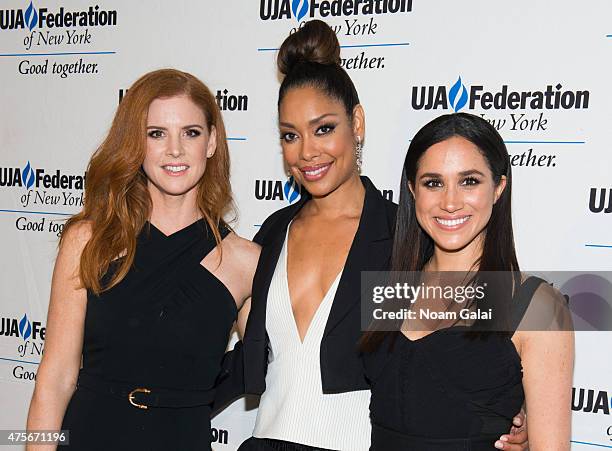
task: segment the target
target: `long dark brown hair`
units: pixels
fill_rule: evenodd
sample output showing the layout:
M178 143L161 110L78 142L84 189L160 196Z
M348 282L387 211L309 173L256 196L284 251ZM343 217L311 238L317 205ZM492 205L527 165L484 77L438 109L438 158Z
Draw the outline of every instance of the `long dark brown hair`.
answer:
M118 284L127 274L134 260L137 237L151 213L151 200L147 186L147 178L141 168L146 152L146 131L148 108L154 99L180 95L185 95L201 108L206 118L208 131L216 130L217 146L214 155L208 159L205 172L197 187L197 207L213 231L216 241L220 242L219 224L224 225L223 216L232 205L232 198L229 177L230 163L224 123L214 97L208 88L193 75L173 69L163 69L148 73L135 82L119 105L107 137L93 155L88 165L83 210L68 220L64 232L73 225L81 221L87 221L91 227L91 235L81 254L80 263L80 278L84 287L97 294ZM106 287L101 285L100 278L107 272L111 261L124 255Z
M420 226L416 218L414 197L409 189L409 184L415 186L419 161L427 150L432 146L455 136L461 137L471 142L479 149L492 173L495 186L500 183L502 176L506 176L506 186L492 209L491 217L485 228L482 253L474 264L478 269L478 273L485 271L503 271L516 274L520 270L516 255L512 225L511 198L512 179L510 159L503 140L495 128L481 117L465 113L455 113L441 116L433 120L420 129L414 137L410 145L404 161L401 180L399 204L396 221L390 271L421 271L434 254L434 241ZM398 333L377 331L375 324L373 330L366 332L361 339L361 349L367 353L377 348L388 335ZM511 285L498 289L502 293L512 293L513 278L505 281ZM505 278L496 277L497 284ZM500 298L496 304L503 302Z

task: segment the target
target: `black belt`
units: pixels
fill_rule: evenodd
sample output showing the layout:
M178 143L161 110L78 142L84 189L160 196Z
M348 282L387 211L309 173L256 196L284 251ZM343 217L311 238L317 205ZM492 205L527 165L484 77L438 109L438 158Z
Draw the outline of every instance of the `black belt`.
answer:
M194 407L213 404L215 390L189 390L158 388L149 388L141 386L135 383L114 381L110 381L101 377L92 375L81 371L78 378L77 387L88 389L102 395L106 395L127 401L136 408L145 409L152 407L175 408Z
M438 438L430 438L404 434L373 424L372 427L372 434L371 451L386 451L407 450L430 451L482 451L495 450L494 443L500 436L480 436L476 437L444 439Z

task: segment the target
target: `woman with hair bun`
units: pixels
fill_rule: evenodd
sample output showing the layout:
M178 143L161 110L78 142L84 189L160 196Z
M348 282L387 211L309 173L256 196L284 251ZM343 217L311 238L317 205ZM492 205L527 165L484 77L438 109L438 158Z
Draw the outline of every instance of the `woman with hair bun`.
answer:
M371 430L368 408L370 393L358 351L358 342L361 336L360 295L361 271L380 271L388 269L395 223L396 205L384 198L368 177L360 176L362 148L365 140L365 115L353 82L340 64L340 47L334 31L322 21L313 20L283 41L278 56L278 67L284 78L279 89L278 106L280 139L287 170L303 188L301 201L271 214L253 240L263 246L253 284L251 308L243 341L246 393L262 395L253 436L241 445L240 450L318 450L322 449L363 450L369 449ZM526 434L510 439L523 443ZM521 444L506 449L523 449Z
M193 75L168 68L148 73L135 82L119 105L108 135L89 162L83 211L68 220L62 235L52 283L45 350L38 372L28 418L28 430L69 430L69 450L211 450L210 417L217 379L231 329L245 300L250 297L252 279L260 247L234 234L223 219L232 202L229 174L229 155L222 117L211 91Z

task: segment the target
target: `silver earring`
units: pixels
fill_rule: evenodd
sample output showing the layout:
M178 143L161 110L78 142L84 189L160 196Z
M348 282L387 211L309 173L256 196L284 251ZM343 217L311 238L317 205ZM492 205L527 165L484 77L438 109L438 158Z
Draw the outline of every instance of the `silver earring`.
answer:
M362 150L363 148L360 135L355 138L357 139L357 143L355 147L356 164L357 166L358 172L361 173L362 169Z

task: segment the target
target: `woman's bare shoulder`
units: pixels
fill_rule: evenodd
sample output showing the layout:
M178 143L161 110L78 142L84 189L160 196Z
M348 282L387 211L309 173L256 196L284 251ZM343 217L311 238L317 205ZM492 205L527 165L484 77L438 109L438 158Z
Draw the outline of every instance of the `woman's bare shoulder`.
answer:
M83 245L87 243L91 237L93 232L93 225L92 221L86 220L80 220L69 225L62 233L62 244L66 243L66 244L70 246L74 246Z
M247 266L256 266L261 251L261 247L260 245L240 236L234 232L230 232L223 241L223 252L228 251L231 255L231 260L238 260Z
M93 232L92 221L82 220L73 223L63 230L58 253L58 259L64 261L68 260L72 262L78 260L84 248L91 238Z

